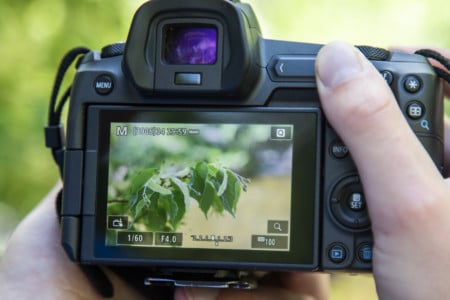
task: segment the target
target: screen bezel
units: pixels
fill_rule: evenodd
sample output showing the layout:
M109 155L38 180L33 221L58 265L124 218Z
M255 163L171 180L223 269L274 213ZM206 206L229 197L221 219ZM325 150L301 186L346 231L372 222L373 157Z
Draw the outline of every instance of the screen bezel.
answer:
M297 268L314 269L318 264L318 235L319 196L320 124L320 110L315 108L308 109L240 108L236 110L224 110L220 111L209 109L158 108L108 107L89 107L86 150L96 155L96 165L92 168L96 171L95 182L85 182L85 186L95 184L95 211L83 231L88 232L82 248L82 259L109 262L143 263L167 265L213 265L219 267L241 264L248 266L269 265L291 266ZM291 228L289 235L290 251L195 249L160 247L105 246L106 230L106 205L108 181L110 130L111 122L184 123L277 124L292 124L294 128L294 155L292 181ZM84 205L89 202L91 206L94 199L84 198ZM90 165L86 165L86 172L89 172ZM85 246L92 243L92 250Z

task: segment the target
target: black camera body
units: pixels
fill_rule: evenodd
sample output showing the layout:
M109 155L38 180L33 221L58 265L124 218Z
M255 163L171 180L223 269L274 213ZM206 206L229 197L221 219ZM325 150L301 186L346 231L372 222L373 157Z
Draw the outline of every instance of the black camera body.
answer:
M373 240L362 188L356 168L346 147L326 121L321 110L315 82L314 63L321 45L262 39L255 14L247 4L222 0L154 0L144 4L136 13L126 44L106 46L101 52L90 52L80 61L72 89L67 128L61 225L63 246L72 260L85 264L128 266L147 269L149 285L163 279L178 284L183 281L176 274L189 274L189 281L194 281L192 274L217 274L223 271L276 270L343 270L351 272L370 271ZM373 63L389 84L406 119L439 169L443 168L443 116L442 85L424 57L366 47L361 49Z

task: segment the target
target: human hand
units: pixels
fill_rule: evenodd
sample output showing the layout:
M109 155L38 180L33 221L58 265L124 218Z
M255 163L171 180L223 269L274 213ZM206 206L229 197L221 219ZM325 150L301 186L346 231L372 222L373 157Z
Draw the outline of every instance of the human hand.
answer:
M262 300L266 299L295 300L324 300L329 298L329 293L330 287L328 274L299 272L287 272L283 273L270 273L259 281L258 289L250 290L222 289L188 288L177 288L175 294L174 300L227 300L255 299Z
M378 294L381 299L443 299L450 294L448 270L450 269L450 241L446 238L450 233L450 182L443 178L407 123L402 114L392 93L376 69L354 48L342 42L335 42L323 48L318 55L316 65L317 81L323 109L329 121L347 145L357 166L363 185L374 234L373 265ZM298 278L295 282L289 281L283 285L278 279L269 287L264 286L253 291L218 290L196 289L189 288L177 290L177 299L244 299L264 297L268 299L274 298L289 299L306 295L318 299L325 299L329 293L324 279L311 277L317 274L290 273L279 279ZM316 282L315 286L328 292L322 293L318 290L307 292L301 289L308 280ZM446 157L450 157L450 123L446 122Z
M58 186L23 220L14 233L8 243L6 251L0 264L0 294L2 299L27 299L37 295L43 299L103 299L93 287L79 267L68 259L60 244L59 227L56 216L55 203L56 195L61 186ZM324 274L298 273L284 273L280 274L273 274L262 280L269 283L266 288L257 290L256 296L260 299L272 299L276 297L283 299L298 299L298 291L311 296L315 299L327 299L329 290L328 275ZM105 271L114 288L114 299L142 299L144 297L111 272ZM193 289L189 291L178 289L175 299L186 299L187 295L200 299L196 295L219 293L219 290L205 290ZM244 292L236 293L236 290L220 290L222 299L247 299L248 294ZM312 299L305 297L299 299Z
M2 299L27 299L37 295L43 299L103 299L94 288L79 267L68 259L60 244L59 227L56 215L55 204L57 193L62 186L58 185L50 193L20 224L9 241L0 265L0 294ZM327 274L295 273L284 273L282 274L273 274L262 280L269 283L266 288L257 290L255 294L259 299L272 299L276 297L282 297L279 299L298 299L298 291L311 296L315 299L328 299L329 279ZM142 295L129 286L113 273L104 269L114 288L114 299L143 299ZM176 299L185 299L188 295L198 299L197 295L219 293L219 290L204 290L194 289L187 291L179 289L176 295ZM247 299L248 294L244 292L239 293L235 290L221 290L222 299ZM311 299L305 297L299 299Z
M446 276L450 263L448 256L450 244L446 238L450 232L450 189L448 180L443 179L405 121L392 94L374 68L353 48L341 43L334 43L320 51L317 62L318 86L324 110L328 119L346 143L358 167L365 191L375 239L373 264L379 297L386 299L402 299L443 298L450 293ZM78 267L67 259L59 243L58 226L54 209L55 189L22 223L12 237L0 266L0 294L6 298L24 298L39 292L39 296L46 299L57 298L100 299ZM328 278L325 274L285 273L273 274L265 279L261 288L253 291L186 289L177 289L176 299L220 299L275 298L298 298L302 296L318 299L327 299L329 292ZM115 298L139 299L140 295L112 274L108 274L115 287Z
M60 244L59 225L57 221L55 206L55 199L60 186L54 189L21 223L13 234L7 245L6 251L0 263L0 298L5 300L14 299L30 299L36 297L40 299L103 299L93 287L79 267L68 259ZM106 273L114 287L114 299L142 299L142 296L135 291L111 272Z
M363 185L374 236L373 263L373 271L379 297L383 299L444 299L450 295L449 275L450 263L450 240L446 237L450 236L450 181L443 178L407 123L403 116L391 91L374 67L354 48L342 42L334 42L322 49L318 55L316 65L317 83L323 109L329 121L347 145L357 166ZM446 132L446 157L449 158L449 130Z

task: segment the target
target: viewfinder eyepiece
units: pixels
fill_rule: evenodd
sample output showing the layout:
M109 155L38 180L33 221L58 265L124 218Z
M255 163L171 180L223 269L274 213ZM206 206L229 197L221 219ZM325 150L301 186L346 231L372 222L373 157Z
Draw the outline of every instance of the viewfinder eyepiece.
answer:
M165 36L163 46L164 59L166 63L177 65L212 65L216 63L217 59L218 30L214 26L206 25L196 25L177 24L175 25L168 25L165 29Z

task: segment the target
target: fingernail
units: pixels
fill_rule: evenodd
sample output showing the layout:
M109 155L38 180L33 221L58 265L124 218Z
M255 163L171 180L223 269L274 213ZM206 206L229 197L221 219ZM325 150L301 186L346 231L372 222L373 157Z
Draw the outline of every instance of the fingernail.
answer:
M319 52L316 63L316 71L318 78L325 87L332 88L354 77L363 70L363 67L360 55L354 47L344 42L336 41L324 46Z

